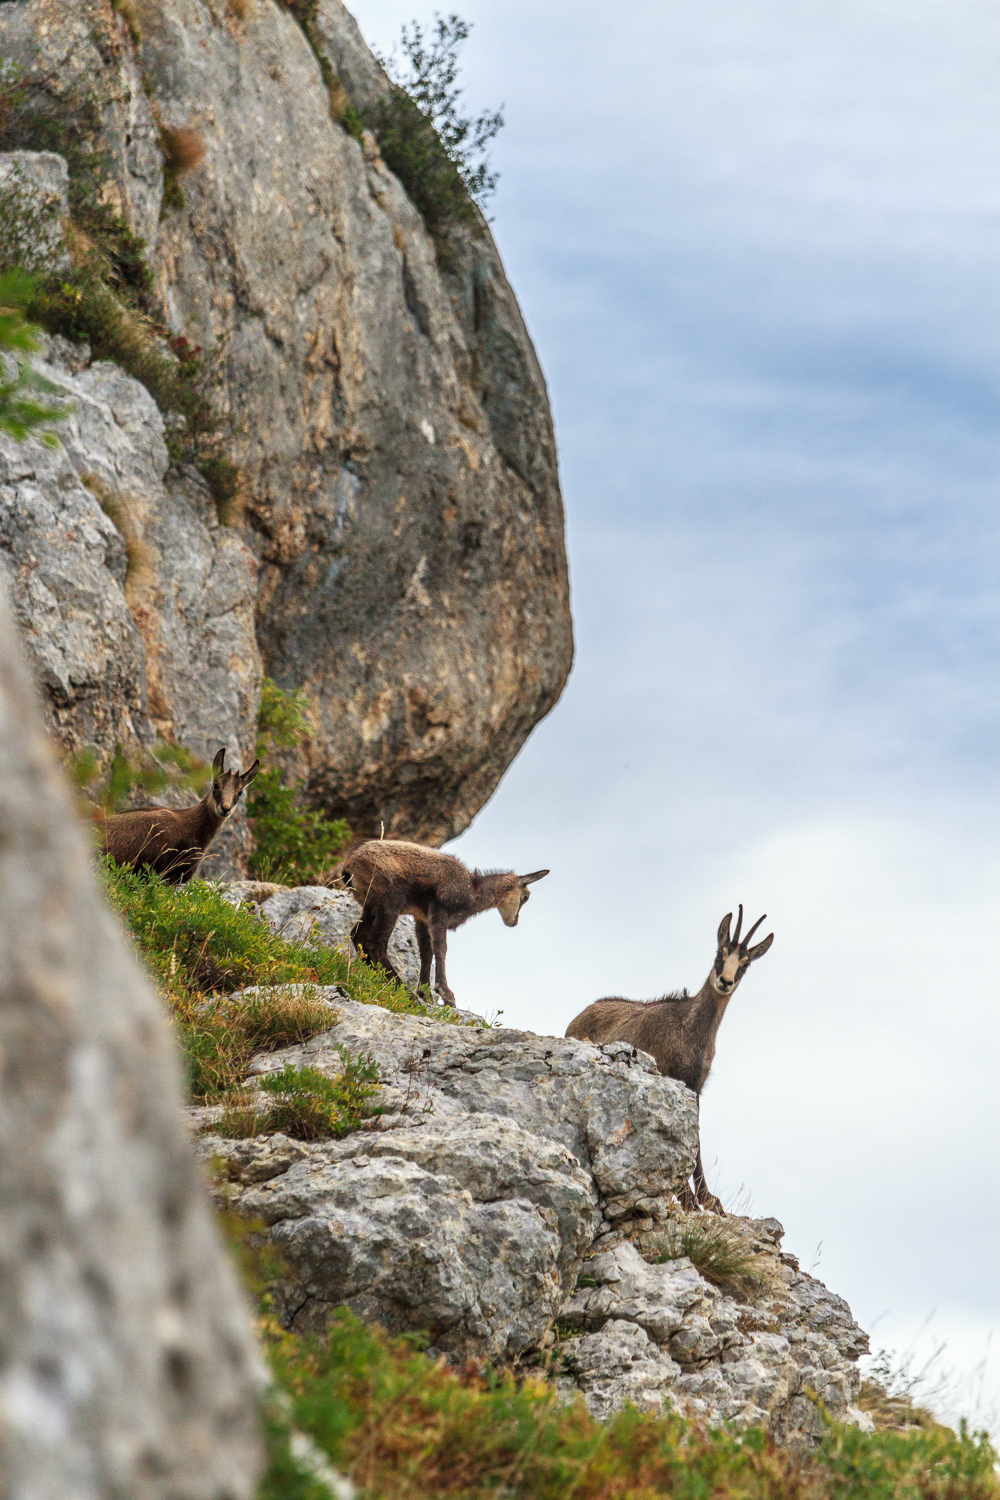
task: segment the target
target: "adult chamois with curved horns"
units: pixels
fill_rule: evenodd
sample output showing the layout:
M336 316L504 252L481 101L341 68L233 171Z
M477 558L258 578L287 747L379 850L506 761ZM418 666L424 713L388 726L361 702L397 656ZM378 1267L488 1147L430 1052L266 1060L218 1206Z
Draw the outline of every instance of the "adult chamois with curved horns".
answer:
M750 964L767 952L774 940L773 932L752 948L749 942L766 917L762 915L741 940L743 908L740 904L735 932L731 936L732 912L723 917L718 930L716 959L700 991L693 997L684 989L647 1002L614 997L602 999L585 1008L569 1025L565 1036L600 1044L621 1039L652 1055L661 1074L681 1080L700 1098L714 1059L717 1033L728 1004ZM723 1213L721 1202L706 1187L700 1143L694 1173L695 1201L717 1213ZM685 1206L693 1206L689 1187L684 1194Z
M203 798L193 806L179 810L156 807L140 809L105 817L101 825L101 851L121 866L154 871L170 884L182 884L193 877L207 849L223 824L236 807L247 785L256 777L260 763L257 759L246 772L225 770L226 751L224 746L216 755L212 765L213 779Z
M496 908L507 926L516 927L521 909L530 896L529 885L549 874L547 869L520 876L512 871L471 871L457 858L427 847L400 840L373 839L349 851L342 864L342 879L362 907L362 916L351 933L355 946L399 983L399 976L388 958L388 943L399 917L406 912L414 916L421 964L418 989L429 986L433 958L436 991L448 1006L457 1004L446 978L447 935L475 915Z

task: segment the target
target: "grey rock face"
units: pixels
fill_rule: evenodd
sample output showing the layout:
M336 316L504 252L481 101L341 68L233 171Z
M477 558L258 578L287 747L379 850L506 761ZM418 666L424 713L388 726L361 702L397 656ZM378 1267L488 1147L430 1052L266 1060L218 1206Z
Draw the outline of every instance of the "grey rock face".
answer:
M440 842L468 825L533 727L559 697L572 657L567 571L554 439L543 377L485 222L436 248L396 178L333 121L318 62L289 9L266 0L240 20L205 0L136 0L143 35L142 72L165 126L197 129L206 147L204 161L182 177L186 206L158 221L162 187L153 114L121 19L91 0L26 0L0 14L0 47L72 98L75 90L100 95L118 204L150 244L159 298L172 327L219 358L221 404L232 424L231 456L244 473L248 523L244 536L261 570L256 585L257 632L265 668L285 687L308 687L317 706L312 743L288 762L330 814L347 816L355 830ZM317 27L329 56L362 107L384 84L383 76L339 0L319 0ZM163 670L159 713L175 718L171 674Z
M92 747L106 760L117 742L132 752L158 738L182 744L208 761L223 744L238 764L253 746L261 671L254 632L255 558L234 531L221 526L199 476L173 473L164 483L168 462L160 414L145 388L108 362L93 363L63 340L52 340L38 368L76 403L72 415L59 425L60 448L52 450L33 440L19 443L0 434L0 565L8 579L14 611L43 699L48 724L65 752ZM237 870L241 819L210 852L201 873L214 877Z
M297 1327L322 1328L339 1302L392 1329L426 1328L441 1350L509 1359L538 1345L572 1286L581 1259L599 1229L601 1205L613 1198L619 1217L625 1200L645 1196L652 1180L668 1192L681 1181L694 1155L695 1100L686 1089L650 1071L649 1060L582 1043L396 1015L320 990L336 1005L338 1024L306 1044L256 1058L251 1076L279 1070L289 1063L337 1074L343 1066L339 1047L373 1053L382 1068L378 1105L387 1112L344 1141L304 1145L302 1158L274 1172L275 1148L251 1157L246 1144L205 1137L199 1149L230 1161L226 1198L242 1212L269 1223L298 1280L284 1292L285 1317Z
M254 1412L262 1376L244 1307L213 1225L183 1127L179 1071L161 1008L96 891L83 838L44 733L6 606L0 605L0 1040L3 1072L0 1143L0 1445L3 1453L4 1494L12 1500L98 1500L114 1494L161 1500L252 1500L260 1457Z
M0 258L3 264L22 265L33 271L63 271L69 268L69 256L65 246L64 220L68 210L68 171L65 159L53 153L19 151L0 154Z
M582 1042L512 1030L452 1025L428 1018L394 1015L379 1008L336 999L340 1024L300 1046L257 1057L251 1071L259 1074L279 1070L287 1062L340 1071L339 1045L353 1052L371 1052L379 1063L386 1086L381 1102L400 1109L397 1101L407 1097L409 1115L459 1118L480 1113L512 1120L531 1134L564 1145L591 1175L605 1214L617 1222L632 1213L652 1194L673 1195L696 1152L697 1111L693 1095L680 1082L660 1076L649 1057L617 1042L601 1049Z
M869 1344L844 1303L811 1278L784 1266L772 1241L755 1237L752 1222L730 1216L726 1221L731 1233L742 1233L764 1259L768 1274L767 1288L752 1306L738 1303L707 1282L686 1258L650 1266L632 1243L624 1242L584 1263L590 1285L580 1287L559 1312L561 1320L586 1332L559 1347L565 1366L575 1373L595 1416L620 1408L638 1386L647 1405L660 1397L711 1422L730 1421L741 1427L764 1424L788 1447L807 1447L819 1440L824 1426L813 1397L818 1396L833 1420L856 1424L861 1416L853 1405L862 1381L855 1362ZM630 1344L642 1354L637 1373L621 1363L621 1328L632 1327L647 1335L648 1345ZM602 1363L600 1337L607 1339L608 1367Z
M590 1413L599 1419L608 1418L629 1403L641 1410L657 1413L673 1405L668 1393L671 1385L681 1373L680 1367L670 1360L641 1327L624 1319L611 1319L596 1333L582 1335L563 1344L561 1351L564 1366L572 1375L572 1380L562 1379L556 1382L567 1396L582 1390Z

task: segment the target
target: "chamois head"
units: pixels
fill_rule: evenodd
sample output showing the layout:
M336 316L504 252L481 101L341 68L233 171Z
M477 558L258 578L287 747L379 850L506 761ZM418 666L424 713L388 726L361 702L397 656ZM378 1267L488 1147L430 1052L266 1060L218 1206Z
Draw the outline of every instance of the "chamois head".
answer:
M749 947L750 938L766 918L766 914L757 920L741 942L740 937L744 910L740 904L735 932L730 936L732 913L727 914L721 921L718 931L718 949L711 977L712 985L719 995L728 996L732 994L750 964L765 953L773 943L774 933L769 935L757 945Z
M548 870L542 870L520 876L510 873L510 887L496 904L504 923L509 927L515 927L518 921L520 910L530 896L529 885L550 873Z
M216 816L223 818L228 817L236 806L245 788L255 777L259 769L259 760L255 760L253 764L246 772L228 771L224 770L226 750L224 746L218 752L213 762L213 781L208 797L209 806Z

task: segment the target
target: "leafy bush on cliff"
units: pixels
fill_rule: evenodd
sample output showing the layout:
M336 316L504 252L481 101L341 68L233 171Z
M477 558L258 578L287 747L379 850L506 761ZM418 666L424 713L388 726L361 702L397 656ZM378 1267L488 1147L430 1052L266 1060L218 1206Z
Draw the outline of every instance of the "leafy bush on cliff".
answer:
M33 432L46 446L55 446L58 440L50 425L67 415L66 403L51 400L60 393L58 389L34 370L28 357L39 349L38 329L26 320L24 313L34 297L37 280L18 268L0 272L0 353L8 357L0 363L0 431L20 440Z
M266 765L267 756L276 748L293 748L309 738L308 697L302 689L285 693L271 678L263 678L256 753L265 763L246 799L248 816L252 819L255 842L252 869L257 878L293 885L327 883L336 860L350 840L350 829L345 820L330 820L306 804L304 784L300 781L286 787L280 768Z
M486 149L503 125L502 110L482 112L475 120L459 111L461 91L457 85L458 50L468 37L471 26L454 13L443 19L439 14L429 38L417 21L403 27L399 46L408 66L400 68L394 54L379 59L395 85L368 117L385 162L398 177L432 235L439 236L454 224L477 225L474 202L484 207L495 190L498 175L490 171Z

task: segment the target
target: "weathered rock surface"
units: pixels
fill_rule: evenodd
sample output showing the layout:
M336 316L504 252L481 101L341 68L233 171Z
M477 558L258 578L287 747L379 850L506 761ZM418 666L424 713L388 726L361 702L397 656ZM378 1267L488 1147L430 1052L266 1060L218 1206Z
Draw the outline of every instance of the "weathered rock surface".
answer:
M3 264L19 264L34 272L62 271L69 268L70 261L65 242L64 221L68 211L68 171L66 161L56 153L19 151L0 154L0 256Z
M381 1066L380 1114L343 1141L297 1144L282 1136L235 1142L207 1134L198 1149L229 1164L221 1193L240 1213L263 1219L293 1271L278 1295L285 1319L296 1328L322 1330L338 1303L395 1331L422 1327L448 1355L537 1362L568 1396L581 1391L593 1414L604 1418L630 1401L643 1410L681 1409L715 1422L763 1423L791 1447L813 1444L823 1430L815 1398L839 1421L864 1421L851 1405L861 1384L855 1363L868 1344L846 1304L781 1254L782 1226L774 1219L724 1221L761 1271L752 1306L722 1293L683 1258L654 1263L683 1219L675 1196L696 1150L697 1107L693 1093L657 1073L650 1057L618 1042L599 1048L572 1040L390 1014L320 990L337 1014L337 1025L303 1045L255 1058L250 1079L295 1064L338 1074L342 1053L371 1053ZM201 1110L196 1123L210 1130L213 1112Z
M317 704L313 742L290 761L331 815L346 815L355 829L438 842L464 829L565 683L573 651L555 446L543 377L487 227L455 232L439 253L411 203L370 142L364 149L333 121L319 64L291 11L274 0L256 0L244 19L211 0L133 0L144 43L139 61L123 21L100 0L27 0L0 8L0 49L50 84L64 102L99 97L116 203L149 243L159 299L172 328L219 358L221 403L234 433L229 450L243 472L247 523L241 533L261 570L256 586L257 635L265 668L285 687L306 686ZM316 34L361 107L386 84L340 0L318 0ZM203 162L183 177L185 207L160 217L163 184L154 108L165 126L196 129L206 148ZM149 694L150 713L183 727L184 681L162 667ZM63 732L87 736L99 728L75 703L61 706ZM101 645L115 675L134 678L111 633ZM172 650L166 623L145 651ZM47 478L41 482L50 508L58 503ZM162 579L183 589L182 569ZM243 657L249 687L258 664Z
M339 1047L376 1056L383 1080L374 1127L339 1141L304 1145L304 1156L272 1174L273 1148L269 1148L265 1181L246 1148L207 1136L200 1149L231 1161L227 1195L243 1213L266 1220L299 1279L285 1295L286 1316L297 1326L322 1327L340 1302L392 1329L427 1327L441 1350L510 1359L538 1345L562 1303L609 1203L618 1217L655 1186L662 1193L673 1191L694 1158L695 1102L684 1087L655 1073L650 1058L622 1049L404 1016L352 1002L332 991L339 1018L333 1029L300 1046L256 1058L252 1074L279 1070L289 1062L337 1074L343 1066Z
M95 889L87 851L40 720L7 607L0 601L0 1052L3 1073L0 1094L0 1433L4 1495L13 1500L103 1500L112 1495L169 1500L252 1500L260 1457L254 1412L262 1375L244 1307L213 1225L182 1122L180 1076L161 1006Z
M596 1414L603 1415L642 1392L642 1404L649 1408L666 1403L714 1421L727 1420L739 1426L763 1424L792 1447L818 1440L824 1427L814 1399L818 1398L834 1420L854 1422L853 1402L862 1382L855 1362L868 1348L867 1337L854 1321L846 1304L814 1279L782 1263L772 1234L759 1235L757 1222L728 1217L728 1230L741 1235L760 1258L764 1283L752 1306L735 1301L707 1282L686 1258L650 1265L627 1240L585 1262L588 1285L580 1286L559 1312L561 1321L586 1332L565 1342L558 1351ZM622 1351L622 1328L640 1329L650 1342L643 1344L631 1333ZM608 1363L599 1358L601 1336L607 1343Z
M223 744L238 765L253 747L261 671L253 627L257 563L235 531L220 525L204 484L194 472L169 473L161 416L146 389L109 362L90 362L88 352L53 338L37 368L74 400L74 411L59 427L60 447L52 450L35 440L16 442L0 433L0 570L8 579L14 610L51 729L65 752L100 746L105 760L118 742L131 752L158 739L179 743L209 761ZM212 877L238 871L243 814L210 851L200 873Z

